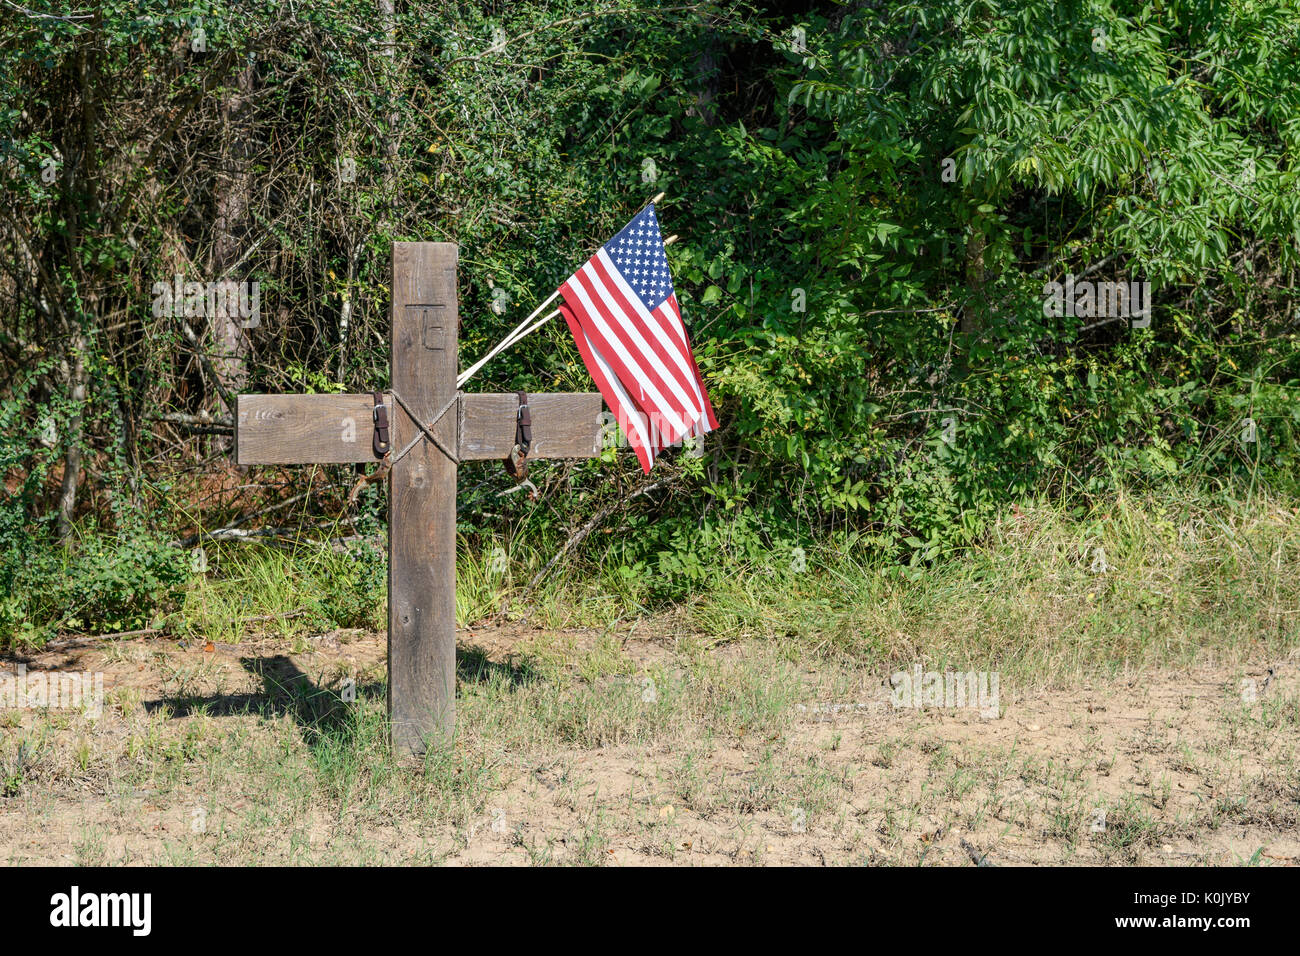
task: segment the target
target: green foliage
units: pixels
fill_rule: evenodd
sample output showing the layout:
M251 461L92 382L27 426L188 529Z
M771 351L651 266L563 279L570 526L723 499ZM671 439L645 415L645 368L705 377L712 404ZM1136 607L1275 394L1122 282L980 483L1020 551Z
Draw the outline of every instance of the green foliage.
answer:
M844 533L909 572L979 541L1010 504L1045 491L1097 496L1174 481L1295 491L1300 471L1296 272L1300 235L1300 18L1295 0L908 0L887 4L814 3L802 12L765 11L743 4L597 3L578 11L550 2L398 6L392 46L374 4L172 3L100 3L92 21L35 20L17 8L0 9L1 206L14 211L0 242L21 276L0 325L5 474L14 498L0 515L9 626L31 612L18 584L36 542L49 552L63 454L77 446L109 477L80 512L85 554L92 526L123 542L124 580L98 579L87 566L79 599L105 621L135 620L132 596L169 585L147 542L167 537L154 511L192 511L144 473L178 457L170 432L126 426L154 408L220 413L213 385L175 322L147 315L150 283L233 243L248 276L264 281L266 322L248 333L243 383L249 390L354 391L386 384L389 246L395 238L459 242L463 365L496 342L657 191L668 192L659 218L682 239L668 253L696 356L724 425L702 460L676 453L655 466L655 490L616 510L584 548L605 558L635 601L676 600L704 584L708 567L780 568L794 551ZM464 467L459 523L472 551L502 539L556 548L592 514L641 485L637 466L626 450L568 466L539 465L544 503L497 497L506 481ZM591 385L564 326L555 322L487 366L478 389L585 390ZM1151 326L1044 312L1044 284L1070 276L1152 284ZM363 621L373 608L374 567L340 568L319 609L323 621ZM378 531L383 496L369 487L351 509L341 500L353 476L335 468L309 506ZM228 167L246 159L247 217L231 227ZM126 507L119 481L141 485L151 505ZM89 394L78 401L71 363L86 360ZM47 183L41 163L58 153L66 175ZM238 156L230 152L234 121L246 124ZM343 159L356 159L355 182L340 181ZM56 423L53 447L40 444L46 418ZM208 51L184 49L201 25Z
M386 608L387 563L384 551L373 542L366 541L325 563L314 576L316 587L316 608L325 621L339 628L369 628L383 625L381 611Z
M979 537L989 516L1048 481L1105 494L1120 481L1159 482L1173 475L1294 483L1296 358L1293 290L1273 285L1295 267L1300 199L1291 165L1300 99L1295 82L1298 26L1287 3L1234 4L1230 17L1213 5L1146 5L921 2L840 12L807 27L808 50L771 72L780 95L763 125L734 124L715 137L729 150L727 210L745 212L691 250L705 288L698 305L719 304L717 347L729 353L714 375L747 453L763 461L762 477L741 474L736 483L795 501L819 523L863 519L879 544L925 560ZM1151 280L1156 303L1151 331L1085 327L1086 320L1042 315L1042 281L1099 265L1110 275ZM1242 417L1270 421L1254 448L1237 441ZM1222 282L1234 291L1236 307L1213 300L1207 289ZM940 438L945 415L957 426L952 442ZM728 221L725 212L693 213L710 222ZM942 178L947 158L954 158L955 182ZM1248 241L1254 258L1240 265Z
M54 585L55 605L63 610L57 626L75 631L110 632L148 627L156 616L155 608L165 606L179 596L180 585L187 577L186 556L157 537L135 529L116 535L95 534L92 528L85 539L60 556L62 564L52 575L41 577ZM33 581L31 591L39 593L40 589Z
M88 532L82 541L61 548L44 536L33 534L16 521L13 508L0 509L0 545L3 549L0 573L6 595L0 599L0 643L25 642L39 644L59 630L96 633L110 633L147 628L160 624L164 610L175 605L187 576L187 557L165 541L137 526L120 534Z
M59 630L99 633L147 628L178 601L189 558L152 527L159 525L158 515L147 515L126 496L115 496L106 510L112 523L106 528L91 519L72 540L57 542L49 515L32 516L39 508L41 486L57 460L54 437L66 428L70 417L85 410L62 398L38 406L33 402L32 387L43 367L37 366L0 405L0 473L11 475L12 492L0 499L0 645L21 640L38 643ZM109 461L118 487L127 486L120 461Z

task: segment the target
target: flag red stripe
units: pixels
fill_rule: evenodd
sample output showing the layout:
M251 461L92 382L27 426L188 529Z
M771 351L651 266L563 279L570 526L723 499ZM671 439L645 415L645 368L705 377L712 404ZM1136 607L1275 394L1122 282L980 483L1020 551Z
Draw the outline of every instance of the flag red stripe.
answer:
M611 408L633 447L644 471L648 474L653 463L654 449L649 446L650 442L639 436L637 442L632 442L630 430L626 423L630 423L630 414L638 415L637 420L644 429L645 423L639 411L629 411L622 400L627 393L612 386L592 353L590 344L584 330L565 300L566 304L559 308L570 329L588 372Z
M686 427L702 414L702 409L694 404L690 382L676 382L676 391L649 359L635 360L647 352L627 330L627 318L640 327L636 330L643 343L650 345L655 337L636 316L629 312L630 307L601 268L597 258L593 258L588 264L593 267L591 272L585 267L573 276L587 292L594 305L646 378L650 380L671 408L678 413ZM657 352L662 363L671 376L674 361Z
M594 319L582 298L582 293L586 293L593 309L599 311L604 322L609 325L615 336L619 336L620 324L609 312L598 291L588 289L580 271L565 284L565 300L571 307L582 328L602 357L612 368L630 395L634 396L644 392L646 386L659 395L642 395L641 403L657 413L652 420L664 417L665 433L669 436L665 443L652 442L657 449L677 441L702 413L698 408L685 409L671 394L657 374L637 363L635 372ZM630 355L635 357L641 350L624 342L620 342Z

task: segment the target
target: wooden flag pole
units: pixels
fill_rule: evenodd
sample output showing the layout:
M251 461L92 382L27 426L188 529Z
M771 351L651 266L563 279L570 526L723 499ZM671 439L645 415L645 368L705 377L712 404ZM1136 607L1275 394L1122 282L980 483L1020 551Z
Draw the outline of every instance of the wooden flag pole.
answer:
M556 316L560 314L560 310L556 309L525 330L504 343L503 347L507 348L521 340L544 325Z
M561 293L558 288L524 320L482 358L458 376L456 385L459 389L482 368L485 364L502 351L511 346L538 329L559 314L558 310L549 314L530 327L524 329L536 316ZM664 198L667 192L659 192L642 209L657 203ZM679 237L675 233L664 241L665 248L677 241Z
M558 288L544 301L504 339L481 359L457 377L457 388L461 387L466 382L493 357L518 338L520 331L561 293Z

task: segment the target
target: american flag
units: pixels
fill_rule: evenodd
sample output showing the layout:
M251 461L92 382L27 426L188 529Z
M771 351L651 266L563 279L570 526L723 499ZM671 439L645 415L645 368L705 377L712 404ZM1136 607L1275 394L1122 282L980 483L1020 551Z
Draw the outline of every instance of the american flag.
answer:
M646 207L559 288L565 304L559 308L573 334L587 369L645 469L649 473L658 452L689 435L701 436L719 427L688 341L675 293L653 204Z

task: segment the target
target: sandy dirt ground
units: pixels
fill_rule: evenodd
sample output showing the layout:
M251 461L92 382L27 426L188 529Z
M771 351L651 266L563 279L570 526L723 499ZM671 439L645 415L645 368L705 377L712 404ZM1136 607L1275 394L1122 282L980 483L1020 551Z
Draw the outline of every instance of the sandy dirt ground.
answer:
M554 695L545 678L521 688L483 676L517 673L518 660L538 650L580 661L611 645L609 634L484 628L460 634L461 653L478 665L460 681L464 730L450 753L421 764L386 757L354 730L320 731L341 706L383 715L384 635L341 631L294 643L272 640L185 646L171 640L80 641L0 661L0 672L102 671L106 702L98 718L67 710L0 707L0 859L10 864L291 863L802 865L1242 864L1293 865L1300 859L1300 691L1290 662L1122 675L1067 689L1002 686L995 718L964 708L901 709L892 705L886 676L837 665L782 661L780 682L760 677L768 663L755 643L686 651L666 629L622 635L614 647L618 676L561 668L568 690ZM687 673L701 666L714 676L666 700L653 723L625 701L659 712L651 674ZM360 688L360 702L333 704L350 678Z

